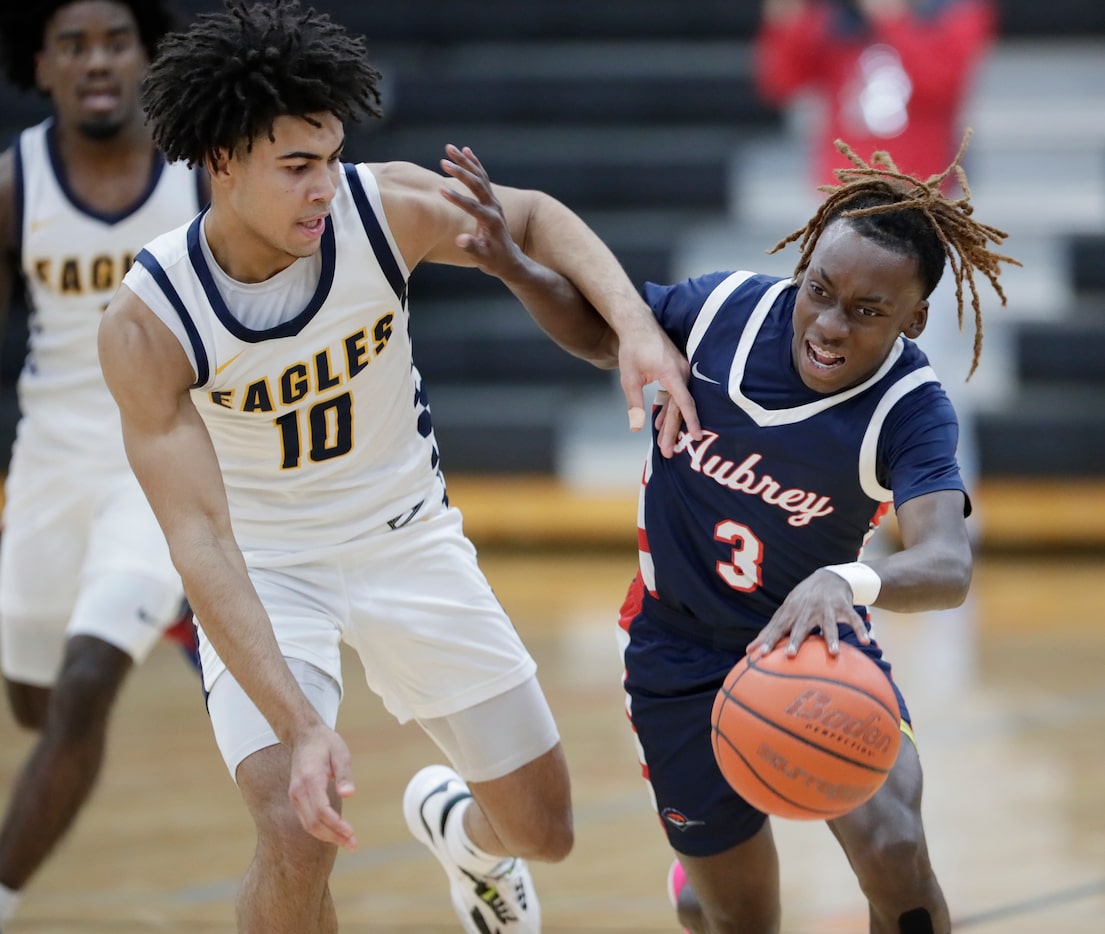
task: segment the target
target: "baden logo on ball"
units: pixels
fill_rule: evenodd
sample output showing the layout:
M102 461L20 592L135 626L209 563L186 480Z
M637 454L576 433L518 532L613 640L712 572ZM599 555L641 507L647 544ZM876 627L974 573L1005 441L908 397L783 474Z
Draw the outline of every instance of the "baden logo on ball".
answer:
M781 646L762 658L744 658L732 668L717 696L712 713L712 742L719 768L733 789L756 808L774 816L807 820L830 820L842 816L872 797L884 783L896 759L901 740L899 706L888 676L860 650L842 641L839 656L831 656L822 637L808 637L792 659Z

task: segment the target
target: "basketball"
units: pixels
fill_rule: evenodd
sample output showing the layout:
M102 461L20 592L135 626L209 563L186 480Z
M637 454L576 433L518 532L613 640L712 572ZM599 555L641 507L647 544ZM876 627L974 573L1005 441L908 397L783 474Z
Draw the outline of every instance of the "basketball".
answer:
M767 655L756 658L745 657L734 666L717 695L712 712L712 743L718 766L732 788L751 805L767 814L797 820L831 820L847 813L872 797L885 781L896 759L901 739L899 705L889 680L877 665L856 648L841 641L839 656L831 657L823 637L805 638L794 658L785 656L785 642Z

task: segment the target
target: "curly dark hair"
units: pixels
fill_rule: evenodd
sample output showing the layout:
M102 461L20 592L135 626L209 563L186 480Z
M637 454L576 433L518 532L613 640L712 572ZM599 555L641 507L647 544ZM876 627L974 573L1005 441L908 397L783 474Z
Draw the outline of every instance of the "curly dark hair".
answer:
M968 183L961 162L972 133L968 128L956 157L945 171L923 180L901 173L887 151L874 152L869 165L839 139L835 146L852 162L853 167L835 171L839 184L819 188L829 196L805 226L787 236L767 252L772 253L797 240L802 251L796 269L796 276L805 270L821 233L836 219L845 217L858 233L885 248L916 259L925 299L935 290L947 262L955 276L958 322L962 331L964 306L963 283L969 285L975 325L974 354L968 380L978 366L982 344L982 315L975 270L981 272L988 280L1004 306L1007 300L999 282L1000 263L1021 265L1017 260L989 249L987 243L1001 244L1007 237L1006 232L974 220ZM942 187L953 172L964 194L955 200L943 194Z
M82 0L6 0L0 12L0 57L5 75L11 83L23 91L35 89L35 57L43 48L46 26L57 10ZM111 0L130 9L135 19L140 39L150 60L154 58L158 46L163 37L178 25L177 18L163 0Z
M344 122L362 115L380 116L379 72L366 60L364 38L352 35L313 8L302 8L296 0L246 3L239 0L226 0L226 11L200 15L187 30L166 36L143 89L143 101L156 143L170 161L185 160L191 165L206 164L222 152L251 151L252 141L263 134L271 137L276 117L329 112Z

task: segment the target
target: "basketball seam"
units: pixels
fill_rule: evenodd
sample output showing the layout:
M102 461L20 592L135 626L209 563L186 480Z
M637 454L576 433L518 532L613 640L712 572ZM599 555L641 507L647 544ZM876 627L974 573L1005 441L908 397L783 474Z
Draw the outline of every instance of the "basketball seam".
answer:
M755 660L749 659L747 670L754 670L761 674L788 680L801 680L833 685L860 693L867 697L882 708L892 717L901 720L901 712L890 708L880 698L861 687L842 680L807 673L795 674L783 673L759 666ZM893 682L885 674L882 669L878 669L885 678L893 693ZM742 672L733 683L742 676ZM897 707L897 698L895 702Z
M860 761L854 760L839 752L819 745L799 733L795 732L788 727L774 721L745 704L733 695L728 688L723 686L722 691L727 701L731 702L765 724L802 743L839 760L863 769L882 775L889 774L890 769L883 769ZM715 722L711 728L723 737L729 745L732 745L728 738L718 730Z
M730 749L744 764L752 776L771 794L798 810L816 816L824 816L831 821L843 815L837 810L829 810L812 807L794 800L783 794L770 784L757 770L738 748L722 733L715 726L713 730L715 739L715 758L716 756L716 743L718 738L722 739ZM734 793L740 794L734 788Z

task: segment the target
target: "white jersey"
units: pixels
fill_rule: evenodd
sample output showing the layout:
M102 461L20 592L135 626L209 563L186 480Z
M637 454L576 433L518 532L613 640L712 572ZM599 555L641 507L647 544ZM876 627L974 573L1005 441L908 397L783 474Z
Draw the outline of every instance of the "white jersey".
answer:
M18 394L23 420L20 436L32 431L34 438L126 467L117 407L103 379L97 352L97 333L103 312L142 245L193 217L200 208L197 175L182 164L168 165L159 155L151 166L148 188L137 204L120 215L104 215L81 203L69 188L57 149L52 118L22 132L14 149L17 222L22 270L30 303L28 354L18 381Z
M202 217L153 241L140 255L124 282L177 335L195 370L192 398L211 436L222 471L236 538L249 564L259 566L298 562L337 553L373 532L406 524L424 508L444 500L444 484L421 380L413 364L406 306L407 270L386 222L375 178L367 166L344 165L317 256L299 260L293 267L319 270L304 306L291 309L281 322L253 328L258 316L228 306L204 240Z

